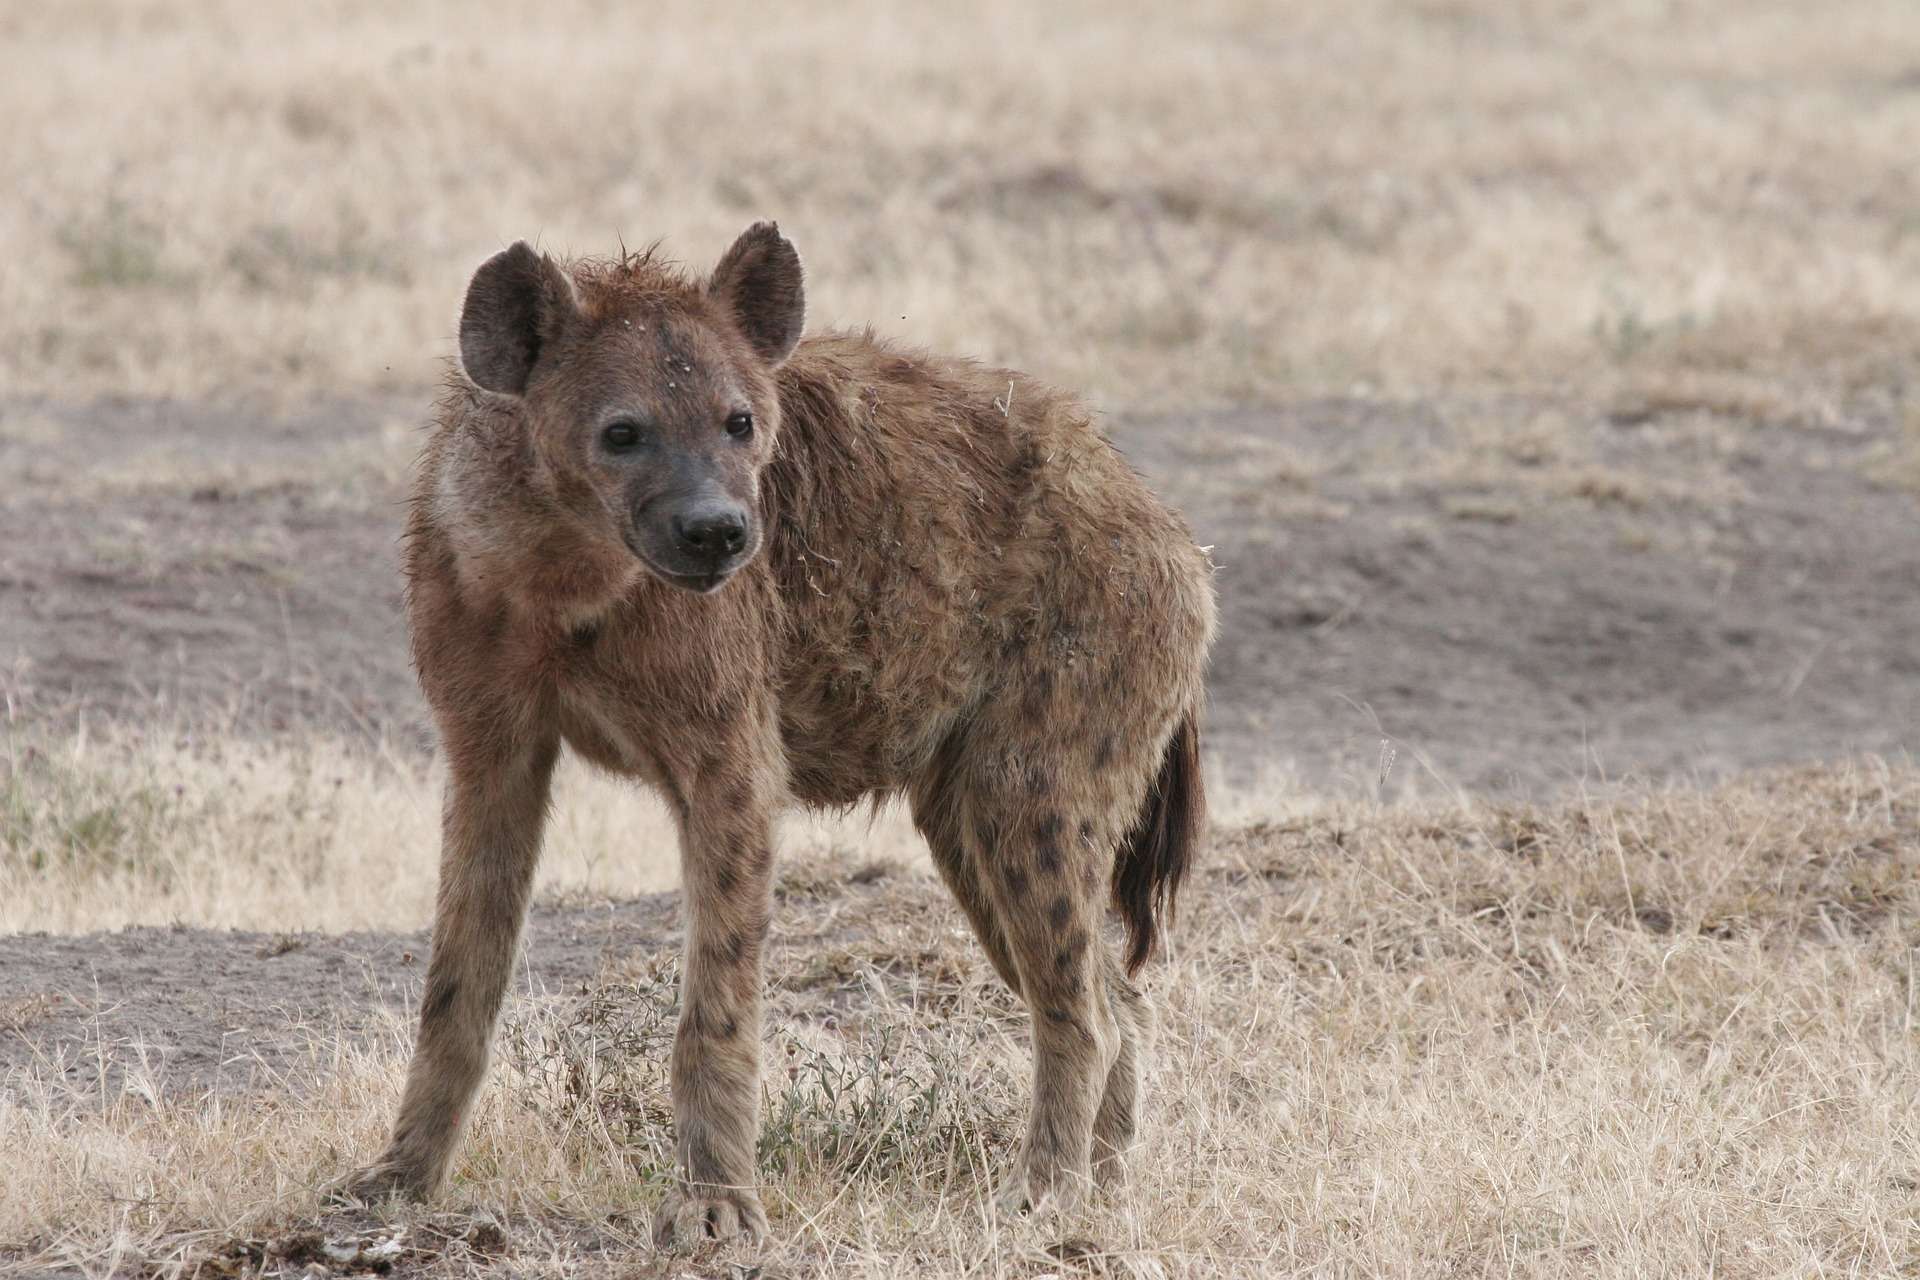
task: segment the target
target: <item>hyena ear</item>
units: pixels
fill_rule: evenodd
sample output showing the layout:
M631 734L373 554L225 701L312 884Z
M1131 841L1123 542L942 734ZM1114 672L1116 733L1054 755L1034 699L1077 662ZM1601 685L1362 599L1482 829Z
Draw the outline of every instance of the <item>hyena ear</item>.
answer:
M763 221L751 225L723 255L706 288L709 296L728 305L755 352L776 366L789 356L800 338L804 319L803 269L798 253L773 222Z
M518 241L478 267L467 290L459 327L460 358L468 378L485 390L512 395L521 395L544 346L558 336L580 308L570 277L549 255L537 254L526 241Z

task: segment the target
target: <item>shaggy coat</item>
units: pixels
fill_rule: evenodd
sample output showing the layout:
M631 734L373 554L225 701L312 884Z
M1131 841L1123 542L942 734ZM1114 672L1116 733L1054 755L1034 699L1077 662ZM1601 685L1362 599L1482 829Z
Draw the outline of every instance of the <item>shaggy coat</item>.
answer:
M902 349L863 332L800 337L802 285L798 255L769 223L745 232L707 281L690 279L644 255L564 266L516 244L477 272L460 326L464 375L451 376L413 488L406 566L415 660L449 763L438 910L415 1059L391 1144L352 1189L430 1195L442 1182L483 1071L528 899L554 763L562 745L604 769L645 782L667 798L680 827L688 916L683 1001L671 1068L682 1178L656 1219L662 1243L766 1230L756 1185L762 944L770 911L773 818L788 804L836 807L901 794L993 966L1033 1012L1035 1059L1033 1114L1005 1204L1073 1196L1130 1145L1151 1013L1128 979L1148 957L1205 822L1198 752L1203 666L1215 625L1210 564L1179 517L1158 501L1074 399L1017 373ZM1110 906L1126 927L1121 955L1102 936Z

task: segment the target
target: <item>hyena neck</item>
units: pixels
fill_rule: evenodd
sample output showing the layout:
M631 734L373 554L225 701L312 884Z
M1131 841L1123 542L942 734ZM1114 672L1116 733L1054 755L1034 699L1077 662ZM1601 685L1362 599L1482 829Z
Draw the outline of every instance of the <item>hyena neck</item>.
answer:
M644 571L630 550L604 537L577 514L539 463L518 424L507 413L483 411L469 415L444 437L431 483L433 520L451 547L462 596L478 610L488 611L503 600L518 623L566 633L597 622L631 591Z

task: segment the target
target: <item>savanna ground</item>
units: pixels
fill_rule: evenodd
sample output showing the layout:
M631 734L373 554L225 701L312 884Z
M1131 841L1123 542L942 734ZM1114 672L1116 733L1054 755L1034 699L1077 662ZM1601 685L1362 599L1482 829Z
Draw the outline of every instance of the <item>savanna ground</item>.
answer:
M1920 20L1908 4L981 5L910 13L835 1L775 23L753 6L418 6L69 5L2 8L0 331L0 1271L40 1274L1140 1275L1920 1275L1920 776L1909 756L1920 715L1920 410L1910 385L1920 316ZM377 1146L397 1095L426 948L438 814L433 743L406 671L395 567L399 496L468 270L516 235L587 253L654 238L699 263L760 215L777 216L808 259L814 324L859 323L1087 388L1115 438L1216 549L1224 617L1209 714L1218 830L1152 987L1163 1011L1152 1106L1130 1184L1078 1221L996 1219L988 1191L1023 1118L1026 1035L897 813L791 824L776 913L763 1154L772 1242L663 1258L643 1238L671 1151L664 1072L679 917L669 824L645 797L568 772L517 992L472 1139L447 1198L426 1210L329 1210L317 1189Z

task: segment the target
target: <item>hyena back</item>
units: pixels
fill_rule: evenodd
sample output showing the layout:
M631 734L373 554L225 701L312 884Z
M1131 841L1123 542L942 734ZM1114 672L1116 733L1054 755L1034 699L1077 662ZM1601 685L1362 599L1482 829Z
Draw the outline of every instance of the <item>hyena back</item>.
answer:
M678 822L688 917L681 1014L671 1060L680 1178L655 1220L662 1243L766 1231L755 1182L763 939L769 922L773 817L786 803L831 806L900 793L995 968L1031 1009L1035 1060L1031 1121L1004 1204L1076 1197L1089 1178L1113 1173L1133 1134L1150 1012L1129 978L1149 956L1205 822L1197 746L1203 667L1215 624L1210 565L1179 518L1157 500L1072 399L1018 374L896 348L865 333L801 338L801 263L777 228L762 222L743 234L704 281L641 255L563 266L520 242L480 267L459 324L462 374L451 375L412 492L406 569L415 665L441 731L448 770L435 932L413 1063L389 1147L347 1185L358 1194L431 1195L443 1182L483 1071L529 895L554 764L563 743L589 761L657 788ZM1126 926L1124 958L1102 940L1109 905Z

